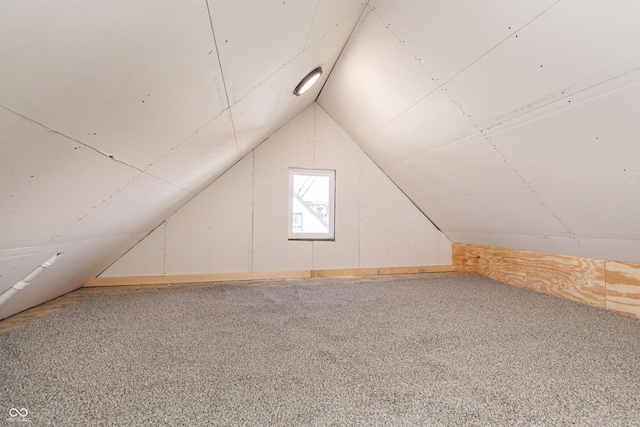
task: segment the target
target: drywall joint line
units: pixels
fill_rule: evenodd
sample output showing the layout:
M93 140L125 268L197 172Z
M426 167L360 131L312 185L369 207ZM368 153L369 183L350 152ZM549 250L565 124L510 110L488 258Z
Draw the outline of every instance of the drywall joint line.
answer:
M168 223L165 219L164 224L164 231L163 229L164 234L163 255L163 275L167 275L167 225Z
M0 107L9 112L18 116L47 130L48 131L63 137L69 140L77 143L98 153L103 156L136 170L140 172L144 172L143 170L135 166L121 160L86 143L78 140L60 132L45 125L20 113L9 108L4 105L0 104Z
M161 223L146 234L139 240L129 248L126 252L121 255L114 261L105 268L99 273L95 277L98 278L119 261L124 257L139 244L160 227L166 223L166 221L164 221ZM164 266L164 258L163 260L163 264ZM163 266L163 271L164 271L164 267Z
M211 31L219 67L220 73L225 94L226 101L229 112L232 128L234 136L234 140L238 157L240 157L240 151L237 138L236 129L231 108L228 91L221 60L214 28L211 11L209 5L209 0L205 0L206 5L210 24Z
M576 242L582 249L585 249L580 243L575 234L567 224L553 212L547 203L545 203L535 189L508 160L507 156L504 155L493 142L490 136L483 133L484 139L488 142L495 152L502 158L504 162L521 181L526 187L536 198L552 216L567 232Z
M316 5L313 16L305 41L304 45L304 49L306 49L311 32L312 29L315 22L316 17L320 2L320 0L317 0Z
M444 85L448 83L463 72L494 50L517 33L529 25L558 4L563 0L559 0L549 6L530 20L514 31L508 36L499 42L494 46L490 49L481 55L472 62L456 73L446 81L442 84Z
M249 272L253 272L254 256L254 248L255 240L254 236L255 230L255 150L251 151L252 161L251 186L251 224L250 247L249 259L248 262Z
M361 269L361 260L362 254L361 250L362 230L362 220L361 216L362 210L362 188L364 176L364 151L360 149L359 170L358 193L358 254L357 267Z
M210 124L215 120L223 115L228 110L230 114L230 107L226 107L212 118L203 124L194 132L193 132L176 145L171 147L171 148L162 154L152 163L144 169L144 172L154 177L163 180L160 178L147 172L150 168L154 166L173 151L180 147L193 137L199 133L202 129ZM188 192L189 190L184 189Z
M494 50L515 34L520 31L563 0L558 0L512 33L452 76L441 84L438 79L430 72L422 62L406 45L390 27L375 10L375 8L371 9L385 26L405 48L419 63L432 80L436 82L437 87L428 93L399 114L366 137L365 140L378 132L395 120L403 115L413 108L438 89L442 90L448 97L461 111L465 116L470 117L464 110L461 105L450 96L444 87L447 84L474 64ZM472 121L474 125L478 126L476 123Z

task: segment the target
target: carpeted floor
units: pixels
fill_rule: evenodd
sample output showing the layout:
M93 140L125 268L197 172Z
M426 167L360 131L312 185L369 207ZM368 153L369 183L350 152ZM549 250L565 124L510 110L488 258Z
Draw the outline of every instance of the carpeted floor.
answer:
M640 320L498 283L477 275L447 278L313 285L308 281L266 287L256 286L218 285L204 288L119 295L92 294L77 304L54 313L0 339L0 422L28 421L33 425L160 425L281 426L546 425L640 425ZM29 410L26 417L9 412L11 408Z

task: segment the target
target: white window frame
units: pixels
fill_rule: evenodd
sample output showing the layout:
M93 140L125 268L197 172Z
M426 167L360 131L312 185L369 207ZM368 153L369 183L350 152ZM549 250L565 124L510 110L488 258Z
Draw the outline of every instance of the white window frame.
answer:
M289 168L288 212L288 240L327 240L331 241L335 240L335 210L336 206L335 191L335 180L336 170L315 169ZM329 204L328 227L329 231L326 233L309 233L293 232L293 179L295 175L320 176L324 176L329 177Z

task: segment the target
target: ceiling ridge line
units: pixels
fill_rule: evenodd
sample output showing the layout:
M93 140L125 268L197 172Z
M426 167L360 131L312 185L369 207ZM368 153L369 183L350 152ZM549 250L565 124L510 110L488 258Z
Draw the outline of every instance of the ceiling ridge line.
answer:
M228 91L221 60L214 28L211 12L209 5L209 0L205 0L205 2L207 9L210 26L215 49L218 62L218 67L220 71L224 91L226 99L227 107L229 110L231 124L232 126L237 156L240 157L240 150L238 144L237 134L230 103Z
M293 62L303 53L310 49L311 47L320 42L325 35L330 33L342 24L348 17L340 21L340 24L332 29L315 42L309 46L304 46L302 50L296 53L295 56L283 64L270 74L263 80L254 86L250 89L233 103L229 104L229 108L236 105L242 101L252 93L256 89L263 85L279 72L284 69ZM355 26L352 30L344 45L342 49L338 55L338 60L343 52L346 45L350 39L362 16L367 7L365 6L358 21ZM328 76L325 80L325 84L328 79Z
M316 103L324 110L321 104L319 104L319 98L324 88L328 82L333 72L344 53L345 50L349 44L356 30L366 17L372 10L368 0L362 10L354 26L345 41L336 59L332 65L330 70L328 71L323 83L319 90L317 95L314 101ZM342 23L346 18L341 21Z

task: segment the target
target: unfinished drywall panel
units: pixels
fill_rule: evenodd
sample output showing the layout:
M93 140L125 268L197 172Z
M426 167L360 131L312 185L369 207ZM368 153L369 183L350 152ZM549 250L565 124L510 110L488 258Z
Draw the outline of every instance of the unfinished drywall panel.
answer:
M573 103L564 102L564 109L552 111L537 117L514 126L498 127L487 132L491 141L527 182L534 186L573 182L589 179L620 176L640 172L640 146L637 142L640 138L640 129L637 125L637 111L640 111L640 84L637 80L633 83L586 100L572 99Z
M479 132L475 125L459 106L452 101L442 89L437 89L409 109L362 142L361 146L376 163L385 171L392 165L424 153L451 142L456 141Z
M492 50L487 53L446 84L445 88L454 100L462 104L475 122L481 127L504 120L504 116L539 107L624 74L640 66L640 59L633 47L633 40L640 38L640 29L635 18L640 11L640 5L635 0L619 0L615 6L597 0L577 1L561 1Z
M227 106L206 4L198 0L160 3L146 0L135 2L94 1L91 5L76 1L60 2L47 0L35 3L12 1L4 2L0 20L0 39L11 42L0 45L0 70L3 77L0 83L0 97L2 104L53 129L143 169L222 111Z
M253 206L253 155L248 155L215 181L207 190L211 204L209 221L211 229L209 235L210 271L218 273L250 272L252 256Z
M253 161L252 156L247 156L172 215L156 229L105 271L100 277L145 276L239 272L250 272L252 224L252 177Z
M494 0L478 2L470 2L466 0L427 2L420 0L375 0L370 3L376 13L394 32L435 77L441 82L446 81L500 43L549 7L558 0L540 0L521 2L514 2L507 0Z
M451 265L451 244L363 152L338 124L314 103L225 173L167 220L164 241L156 234L142 241L138 246L161 244L167 260L163 271L153 271L152 275L177 275L221 273L308 271L314 269L344 269L364 267L379 267ZM288 182L290 167L301 168L332 169L336 171L336 237L334 241L288 240ZM111 267L102 277L148 275L150 273L128 269L143 252L136 248Z
M630 175L621 174L617 177L594 179L550 186L544 186L536 188L536 192L563 222L567 224L577 237L594 238L627 239L640 240L640 174ZM577 193L582 197L574 197ZM623 206L620 201L625 201Z
M352 20L348 20L333 28L313 44L302 51L263 81L230 107L233 116L234 126L240 157L245 155L270 136L299 112L302 105L307 106L313 102L317 97L328 77L329 73L340 53L343 46L351 31L352 27L347 26ZM317 83L301 96L293 96L293 91L302 78L317 67L321 67L324 71Z
M580 237L580 246L584 248L589 257L626 262L640 263L640 239L601 239Z
M526 187L526 183L522 180L516 172L482 135L476 135L456 142L395 165L387 169L387 173L414 201L433 198L457 196L467 194L479 194L491 191L520 189Z
M323 0L318 3L314 15L312 26L307 37L307 42L305 48L307 48L326 36L337 27L341 27L350 33L353 29L362 12L366 5L367 1L357 0ZM343 40L346 41L348 37L348 33Z
M102 202L141 173L137 170L115 161L87 147L7 110L0 107L0 143L5 149L0 157L0 189L2 201L0 205L0 249L41 245L70 227ZM110 179L101 179L106 175Z
M332 72L331 78L325 86L319 99L319 103L334 119L339 117L341 126L357 143L362 141L437 88L437 84L393 32L374 13L366 12L345 49L344 53Z
M420 200L416 203L424 212L428 212L431 218L446 234L450 231L464 231L488 234L500 233L518 235L544 235L572 237L565 227L530 189L526 188L437 198Z
M360 207L360 202L362 175L362 165L364 154L339 125L318 105L314 104L314 117L315 123L314 142L314 168L336 170L336 186L335 241L328 242L318 241L313 243L312 269L352 268L359 266L359 244L360 226L358 214Z
M117 236L112 238L106 237L95 239L88 239L81 241L59 242L42 247L39 251L28 257L23 258L14 265L23 270L18 281L56 253L63 253L53 264L32 280L30 284L16 294L5 304L0 309L0 319L34 306L76 289L81 286L107 266L105 263L114 258L125 248L135 244L135 240L127 236ZM15 283L0 284L2 291Z
M360 219L360 267L384 267L398 265L411 265L449 264L450 260L442 256L440 233L433 225L378 167L368 157L364 157L362 168Z
M235 140L233 125L229 110L227 110L196 131L179 145L163 156L151 167L146 172L195 193L200 191L233 163L238 160L238 152Z
M85 236L107 236L141 234L145 234L175 211L176 207L185 203L193 194L181 188L144 173L138 176L94 208L90 212L61 235L66 238L81 238Z
M200 193L166 220L165 247L165 273L169 275L176 274L197 274L209 271L210 221L210 209L211 203L207 190Z
M211 5L211 19L216 32L217 42L230 100L232 104L238 101L262 82L262 74L255 73L255 69L265 69L270 76L283 66L282 59L291 60L305 48L305 38L312 25L316 4L312 2L254 2L250 5L230 0L212 0Z
M145 237L104 271L99 277L143 276L162 275L165 271L165 244L166 222L164 222Z
M310 106L284 126L254 151L253 184L253 271L288 270L310 270L312 263L311 241L288 241L288 192L289 168L312 168L314 164L314 107Z

